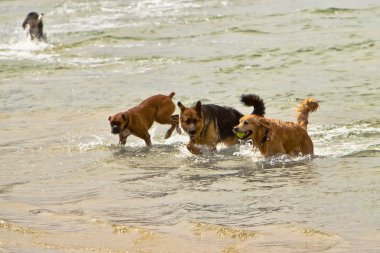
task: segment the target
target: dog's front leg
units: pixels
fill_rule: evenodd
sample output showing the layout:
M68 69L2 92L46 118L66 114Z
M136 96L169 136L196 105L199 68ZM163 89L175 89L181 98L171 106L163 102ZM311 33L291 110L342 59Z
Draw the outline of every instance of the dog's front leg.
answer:
M190 142L189 143L187 146L187 149L192 153L196 155L198 155L202 154L201 149L194 144L196 143Z
M287 153L285 149L282 144L275 144L269 145L269 143L268 142L265 146L264 144L262 148L260 148L261 153L266 157L268 157L272 156L285 154Z
M131 136L131 132L127 129L123 130L123 131L119 133L119 144L120 146L124 146L126 144L127 138L130 134Z
M120 146L124 146L126 143L127 137L129 136L125 136L121 134L119 134L119 144Z

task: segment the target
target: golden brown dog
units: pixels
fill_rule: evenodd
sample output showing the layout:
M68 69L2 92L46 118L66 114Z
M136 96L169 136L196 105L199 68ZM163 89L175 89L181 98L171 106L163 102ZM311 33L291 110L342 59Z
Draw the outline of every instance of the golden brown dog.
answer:
M218 143L223 143L227 145L233 145L238 143L236 136L232 130L235 125L238 124L239 120L243 115L238 111L229 107L224 107L212 104L203 105L199 100L194 107L188 108L178 101L178 105L181 110L180 119L181 126L190 137L190 141L187 146L188 150L194 154L202 154L201 145L214 152ZM241 96L241 101L245 106L254 106L253 114L263 116L265 113L265 108L263 100L259 96L252 94L249 94Z
M169 96L159 94L148 98L139 104L139 105L132 108L125 112L121 112L109 117L108 119L111 126L111 132L114 134L119 134L119 144L124 145L126 144L127 137L130 135L134 135L144 140L147 146L151 146L151 139L148 131L155 121L161 124L169 124L171 125L170 129L166 131L165 139L169 138L176 127L178 133L180 133L179 122L179 115L172 115L175 110L175 105L172 100L172 98L175 94L173 91Z
M297 108L297 122L285 122L278 120L270 119L255 115L246 115L240 119L240 123L233 129L239 139L244 140L252 139L253 143L265 157L282 154L296 156L300 154L305 155L309 154L313 155L313 143L307 132L308 118L309 113L317 110L319 106L318 102L312 98L304 100Z

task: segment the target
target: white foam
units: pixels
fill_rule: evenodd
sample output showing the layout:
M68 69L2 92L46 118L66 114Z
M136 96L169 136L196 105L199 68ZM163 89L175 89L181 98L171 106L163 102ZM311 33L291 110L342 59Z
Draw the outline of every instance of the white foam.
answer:
M194 156L187 148L186 144L182 145L179 145L178 148L179 152L176 156L180 158L185 158Z
M126 27L137 27L151 23L159 24L156 17L166 17L180 16L184 15L186 9L198 9L202 7L202 5L187 1L150 0L143 0L134 2L124 3L110 1L98 2L77 2L63 3L46 14L46 16L70 16L70 23L62 23L58 25L50 25L50 31L54 32L71 31L69 32L90 31L99 31L107 29ZM121 22L126 18L130 18L132 22ZM150 20L149 18L154 18Z
M362 151L367 150L372 146L378 145L380 141L375 138L370 138L367 136L371 135L375 136L380 135L380 129L370 126L370 124L365 122L361 122L348 125L340 125L318 126L312 127L308 130L314 144L315 154L318 155L336 158Z
M368 138L367 135L370 134L375 136L380 135L380 129L373 127L366 123L336 126L318 126L310 127L309 132L314 144L314 152L316 156L320 156L336 158L371 149L380 145L379 140L375 138ZM212 155L213 157L218 156L224 157L233 156L241 157L249 159L256 163L261 163L267 166L289 164L307 161L312 157L308 156L291 157L287 156L278 156L271 158L264 158L258 150L252 148L252 144L246 143L239 146L231 148L219 143L217 147L218 152ZM186 147L189 140L188 134L177 134L175 131L170 138L164 139L164 129L157 125L150 129L151 140L153 145L173 146L177 151L175 156L183 158L195 157ZM88 151L105 147L110 147L118 144L118 136L107 134L109 135L87 134L81 134L75 137L71 136L65 138L71 147L74 146L81 151ZM142 139L132 136L128 138L126 147L140 148L145 147L145 143ZM206 153L199 161L208 161L209 155Z
M82 151L87 151L96 149L100 146L104 146L105 144L105 140L103 137L96 135L92 135L88 137L90 138L88 139L93 139L84 142L80 142L78 145L79 150Z
M181 134L182 135L177 134L173 134L171 137L165 140L164 139L164 144L168 145L183 144L187 144L189 140L189 137L187 135Z
M7 60L12 60L17 59L22 60L26 59L39 60L49 60L57 55L49 53L43 52L47 49L53 48L53 45L40 41L32 41L25 36L19 35L10 39L8 43L4 43L0 44L0 59Z
M22 40L18 40L12 39L12 41L10 43L6 44L0 44L0 48L3 50L23 51L39 51L44 50L52 46L48 44L48 43L36 41L32 41L26 38Z
M138 1L135 5L131 5L128 10L133 13L136 14L142 18L151 17L161 17L167 15L173 15L181 13L184 9L191 8L201 8L202 6L198 4L192 3L186 1L180 2L182 1L175 1L155 0L144 0Z

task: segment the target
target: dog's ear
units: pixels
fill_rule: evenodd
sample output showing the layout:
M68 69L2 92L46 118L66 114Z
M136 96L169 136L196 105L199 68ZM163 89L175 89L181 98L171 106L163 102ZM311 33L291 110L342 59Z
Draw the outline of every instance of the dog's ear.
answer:
M128 124L129 120L129 118L127 114L126 113L122 113L122 118L125 122L126 126Z
M183 111L187 108L180 102L177 103L178 107L182 110L180 111Z
M108 119L108 121L111 121L111 116L109 116Z
M272 127L272 126L270 122L265 118L258 118L257 121L259 126L266 127L264 128L271 129Z
M201 107L201 101L198 101L196 104L195 109L198 115L201 115L202 114Z

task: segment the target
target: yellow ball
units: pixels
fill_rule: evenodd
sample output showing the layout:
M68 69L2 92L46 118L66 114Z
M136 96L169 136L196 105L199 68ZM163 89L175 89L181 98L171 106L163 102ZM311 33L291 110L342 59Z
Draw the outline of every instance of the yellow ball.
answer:
M243 137L245 133L241 132L236 132L237 137L239 138L243 138Z

